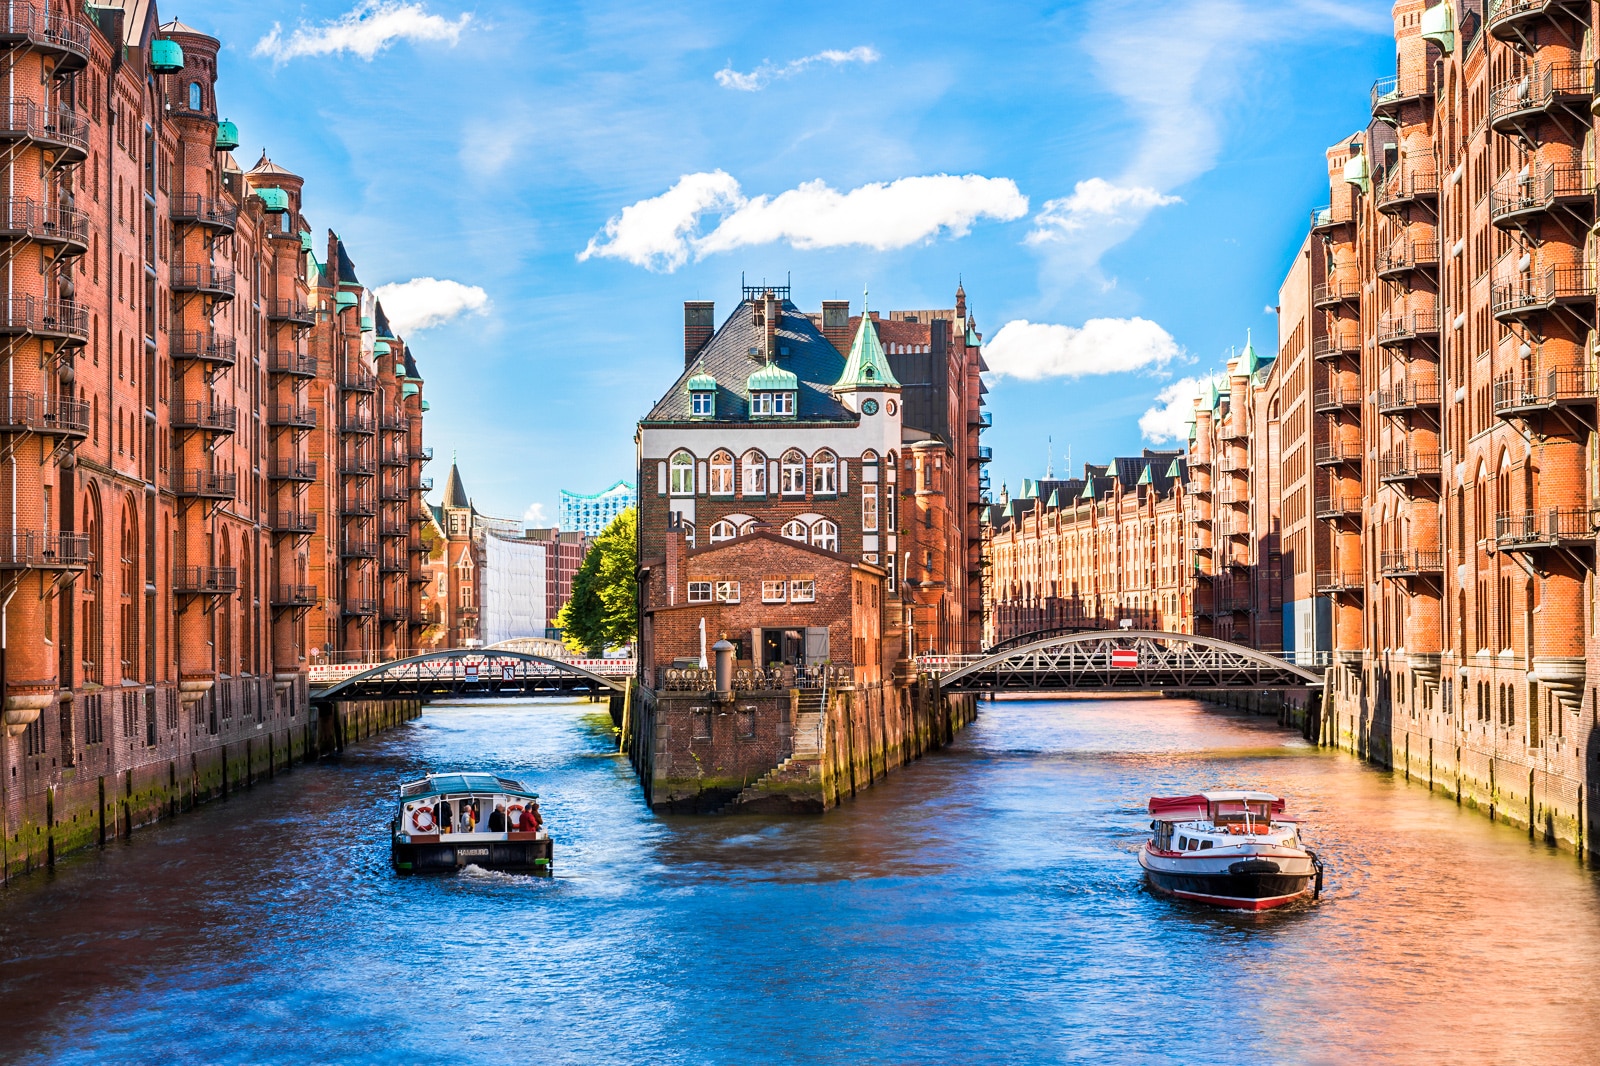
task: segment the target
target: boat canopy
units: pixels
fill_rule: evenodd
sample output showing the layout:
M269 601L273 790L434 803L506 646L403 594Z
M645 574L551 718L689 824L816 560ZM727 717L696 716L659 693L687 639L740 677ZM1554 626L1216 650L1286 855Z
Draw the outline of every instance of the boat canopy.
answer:
M1171 822L1214 820L1218 815L1232 813L1243 814L1248 803L1252 814L1259 815L1268 812L1279 815L1287 808L1284 799L1262 792L1233 790L1208 792L1180 797L1151 797L1148 804L1149 813L1156 819Z
M483 794L505 794L537 799L537 794L526 789L521 783L486 772L455 772L429 775L419 780L403 783L400 790L402 799L428 795L476 793Z

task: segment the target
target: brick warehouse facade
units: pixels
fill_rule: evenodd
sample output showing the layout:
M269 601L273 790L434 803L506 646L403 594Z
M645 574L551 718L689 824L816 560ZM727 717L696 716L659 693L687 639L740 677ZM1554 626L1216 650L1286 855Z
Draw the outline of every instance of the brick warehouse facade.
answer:
M1396 3L1397 72L1372 87L1372 122L1326 152L1331 201L1317 210L1280 290L1278 356L1254 371L1236 366L1198 402L1189 453L1188 537L1203 556L1237 529L1246 596L1219 598L1210 631L1311 661L1331 660L1323 712L1310 726L1322 737L1565 846L1593 851L1600 780L1600 654L1595 601L1597 438L1594 72L1590 3ZM1195 599L1217 576L1198 565L1192 580Z
M819 809L946 736L971 706L960 701L950 714L917 701L907 659L912 652L977 650L981 634L981 396L979 340L959 289L954 310L850 316L847 301L826 301L819 316L797 310L786 287L753 286L719 329L710 302L686 303L683 370L639 427L640 661L647 711L634 719L633 754L653 804L701 809L768 803ZM711 765L693 745L673 761L676 739L716 740L691 733L708 704L710 675L700 671L703 625L707 644L726 639L733 647L751 714L773 729L723 751L730 762ZM772 572L699 580L686 587L671 545L681 538L692 565L723 565L753 546L783 541L806 546L805 574ZM877 615L869 643L822 583L861 588Z
M346 595L338 578L307 557L311 536L344 518L312 492L331 471L306 438L319 419L283 420L326 363L308 351L308 335L341 329L342 302L308 271L310 239L299 211L300 180L265 161L247 174L232 158L238 132L219 117L215 94L219 41L179 23L159 24L152 5L72 6L16 3L0 12L0 39L18 87L3 134L9 197L0 237L12 262L0 331L8 367L1 512L10 528L0 540L5 734L0 786L4 833L0 878L269 773L334 738L307 713L308 610ZM403 375L390 368L395 409L410 416L411 452L420 450L420 381L408 359ZM359 733L413 712L405 706L361 705L349 710L348 731ZM417 509L421 491L414 457L402 478Z

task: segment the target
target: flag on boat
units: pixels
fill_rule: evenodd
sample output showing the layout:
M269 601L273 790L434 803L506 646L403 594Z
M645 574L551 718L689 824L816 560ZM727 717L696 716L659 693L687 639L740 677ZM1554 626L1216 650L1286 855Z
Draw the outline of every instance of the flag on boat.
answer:
M1115 668L1137 668L1139 664L1139 658L1137 649L1119 649L1112 650L1111 665Z

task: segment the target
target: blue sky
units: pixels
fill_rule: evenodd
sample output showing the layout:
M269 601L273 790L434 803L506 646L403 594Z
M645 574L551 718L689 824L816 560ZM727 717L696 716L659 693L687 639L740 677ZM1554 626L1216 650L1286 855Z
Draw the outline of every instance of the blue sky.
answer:
M1314 205L1327 196L1321 151L1365 123L1369 83L1394 67L1387 4L1330 0L1188 0L1055 4L464 3L460 0L340 0L293 5L210 0L160 9L224 40L218 105L240 128L245 166L262 150L306 178L309 221L344 236L364 282L390 289L384 305L406 331L425 378L439 485L454 451L480 510L554 520L558 489L595 491L633 473L633 425L681 370L682 300L715 299L720 320L737 302L739 278L793 278L796 301L807 308L870 288L874 308L949 306L960 275L999 374L991 383L995 485L1043 474L1047 437L1077 465L1143 446L1140 419L1181 381L1215 368L1249 328L1275 348L1275 290Z

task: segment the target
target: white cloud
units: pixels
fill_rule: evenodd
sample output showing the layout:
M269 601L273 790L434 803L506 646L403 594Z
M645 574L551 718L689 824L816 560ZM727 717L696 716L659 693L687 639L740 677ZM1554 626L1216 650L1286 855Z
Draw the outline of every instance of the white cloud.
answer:
M1014 320L1004 325L984 347L984 358L994 375L1030 380L1058 377L1070 378L1161 368L1182 354L1179 345L1165 329L1150 320L1136 317L1123 319L1101 318L1087 320L1082 327Z
M543 504L536 502L529 505L524 514L522 519L524 527L548 527L550 524Z
M1153 444L1187 440L1188 422L1193 419L1194 401L1200 394L1205 382L1203 378L1187 377L1171 383L1157 393L1154 404L1143 413L1138 423L1143 436Z
M279 23L255 45L253 55L270 58L278 64L297 58L350 53L369 61L397 40L419 42L436 41L455 45L472 18L471 13L463 13L454 21L428 12L424 3L401 0L363 0L355 8L334 20L312 25L303 22L286 38Z
M721 87L748 92L760 91L772 81L794 77L813 65L827 63L837 67L850 63L870 64L879 60L882 56L871 46L858 46L847 50L829 49L779 65L765 61L749 73L734 71L731 62L714 76Z
M942 232L961 238L980 219L1012 220L1025 216L1029 202L1011 179L944 174L903 178L840 192L817 179L774 196L745 197L735 179L720 170L683 176L667 193L625 207L578 256L580 262L596 256L617 258L654 270L673 271L695 257L782 241L801 249L859 246L884 251L930 241ZM698 235L701 220L708 212L722 215L717 225L703 236Z
M1061 239L1090 227L1108 227L1118 225L1135 225L1154 208L1182 202L1176 195L1165 195L1153 188L1138 186L1119 186L1098 177L1078 182L1070 196L1047 201L1034 218L1035 228L1028 234L1027 243L1034 244Z
M486 314L490 306L487 294L482 288L446 279L423 277L377 287L374 292L397 335L404 336L415 330L423 330L444 324L464 314Z

